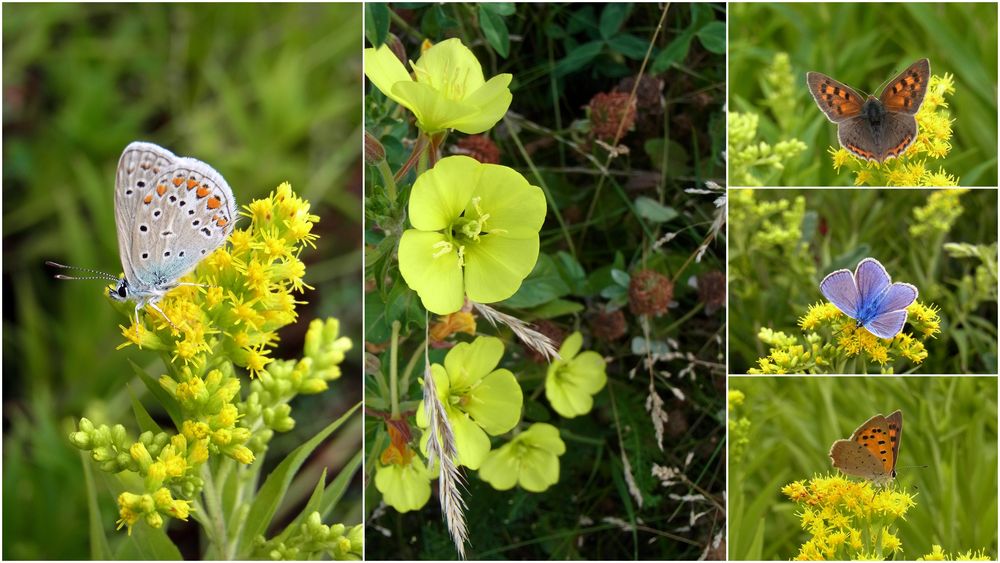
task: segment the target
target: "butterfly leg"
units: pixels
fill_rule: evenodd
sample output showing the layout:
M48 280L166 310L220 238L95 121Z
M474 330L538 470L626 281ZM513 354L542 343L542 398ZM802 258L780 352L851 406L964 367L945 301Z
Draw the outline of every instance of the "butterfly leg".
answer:
M142 305L137 304L134 310L134 324L136 328L136 337L137 345L141 346L140 338L139 321L139 311Z
M152 307L156 311L176 330L180 330L178 326L172 322L158 306L155 302L149 302L148 305Z

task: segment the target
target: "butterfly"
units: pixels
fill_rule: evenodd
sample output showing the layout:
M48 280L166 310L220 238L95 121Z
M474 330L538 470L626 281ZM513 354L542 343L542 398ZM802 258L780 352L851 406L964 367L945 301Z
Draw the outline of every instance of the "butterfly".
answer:
M855 430L850 439L837 440L832 446L829 455L833 462L833 466L845 474L863 478L879 485L885 485L897 476L895 471L902 432L902 415L899 409L886 417L880 414L872 417Z
M917 136L916 114L924 100L930 76L929 60L925 58L914 63L888 83L877 99L870 95L865 98L846 85L818 72L808 72L806 76L808 88L816 103L830 121L838 124L838 136L841 146L860 158L881 163L890 158L898 157L913 143Z
M865 258L859 262L853 274L849 269L841 269L828 274L820 283L820 289L823 295L842 312L857 321L857 327L863 327L876 336L886 339L894 338L902 329L907 319L906 308L916 300L918 293L916 286L906 283L892 283L889 275L883 265L875 258Z
M231 189L222 176L209 165L193 158L179 157L157 145L145 142L133 142L124 149L119 161L116 174L114 203L119 253L124 275L119 277L104 272L47 262L52 267L85 271L96 275L88 277L54 276L60 279L100 279L114 282L116 286L108 288L108 296L117 301L131 301L135 303L135 326L138 334L138 311L148 304L173 325L157 304L169 290L181 285L201 285L177 282L193 270L199 262L225 242L233 228L236 215L235 200Z

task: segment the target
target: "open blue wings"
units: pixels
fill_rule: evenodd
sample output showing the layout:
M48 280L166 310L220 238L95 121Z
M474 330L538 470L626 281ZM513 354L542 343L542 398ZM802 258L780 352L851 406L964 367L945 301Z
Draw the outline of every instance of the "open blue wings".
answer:
M905 283L892 283L889 275L882 264L874 258L866 258L859 263L853 273L846 269L838 270L827 275L820 283L820 289L824 296L842 312L855 320L870 332L881 338L891 339L902 330L907 317L906 308L916 300L918 293L915 286Z

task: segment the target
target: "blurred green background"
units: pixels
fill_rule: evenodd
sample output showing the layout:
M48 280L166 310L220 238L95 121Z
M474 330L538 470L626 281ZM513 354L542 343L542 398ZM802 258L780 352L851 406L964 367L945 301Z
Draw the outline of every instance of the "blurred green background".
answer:
M729 553L731 559L789 560L807 537L790 501L779 490L789 482L835 473L827 453L834 441L847 437L869 417L902 409L904 428L894 486L914 494L916 503L896 525L903 549L900 559L912 559L929 553L934 543L951 553L982 549L995 560L997 553L997 377L878 378L868 377L731 377L729 386L746 394L744 405L729 412L730 420L749 419L749 441L742 455L731 453L729 463L730 502ZM904 468L927 464L927 468Z
M320 217L318 249L305 251L306 282L317 289L302 296L301 321L283 331L275 357L299 357L309 319L336 315L356 343L340 381L328 392L295 403L296 430L273 441L269 459L277 459L360 399L361 345L361 5L9 4L3 5L3 295L6 306L3 311L3 558L77 559L89 557L81 455L66 440L70 422L84 414L99 423L130 422L129 392L143 394L144 386L131 381L130 359L154 373L158 368L155 354L129 347L121 351L118 325L128 323L109 306L100 282L57 282L42 264L46 259L120 273L113 209L114 171L121 151L130 141L145 140L208 162L226 178L242 206L287 180ZM360 421L315 456L310 472L330 464L331 476L361 443ZM333 516L337 520L360 522L360 479ZM117 515L111 495L102 499L103 525L110 530ZM173 527L171 534L183 548L197 541L186 527Z
M950 257L942 248L945 243L997 244L997 191L992 189L971 190L957 197L957 206L938 205L930 208L929 218L918 219L914 209L926 207L933 190L874 189L870 190L759 190L752 190L752 204L746 201L747 190L731 190L729 234L729 357L730 373L744 373L767 353L767 347L756 338L761 326L792 335L801 333L797 323L811 305L824 300L818 285L825 275L839 268L853 269L862 258L873 256L885 266L893 280L911 283L918 287L920 302L940 307L941 333L924 342L929 356L916 370L920 373L997 373L997 335L996 246L989 266L975 259ZM929 231L916 237L911 229L918 226ZM992 280L977 278L992 268Z
M926 3L904 2L900 3L735 3L730 5L729 48L729 110L736 112L752 112L760 115L759 137L772 144L783 139L796 138L808 144L806 151L785 163L785 169L764 181L764 185L803 186L851 185L854 176L845 170L837 176L827 149L837 145L836 126L830 123L815 104L805 85L807 71L820 71L856 89L878 95L877 88L913 62L926 56L930 60L932 74L953 73L957 92L947 98L953 119L952 151L944 160L928 160L928 164L939 165L960 178L960 185L997 186L997 3ZM788 53L794 78L789 100L773 104L765 102L765 95L774 89L764 78L777 53Z

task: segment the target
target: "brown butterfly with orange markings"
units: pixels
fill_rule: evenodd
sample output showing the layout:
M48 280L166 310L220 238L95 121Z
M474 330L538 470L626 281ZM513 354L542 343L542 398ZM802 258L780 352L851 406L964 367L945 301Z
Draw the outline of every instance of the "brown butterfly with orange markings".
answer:
M914 63L888 83L877 98L870 95L864 97L846 85L818 72L808 72L806 76L809 90L817 104L831 122L838 123L838 136L841 146L861 158L881 163L890 158L899 157L917 138L917 124L914 116L924 100L930 76L929 60L925 58Z
M886 484L896 477L896 465L902 432L902 413L899 409L886 417L880 414L872 417L855 430L850 439L836 441L832 446L830 454L834 466L847 475L861 477L878 485Z

